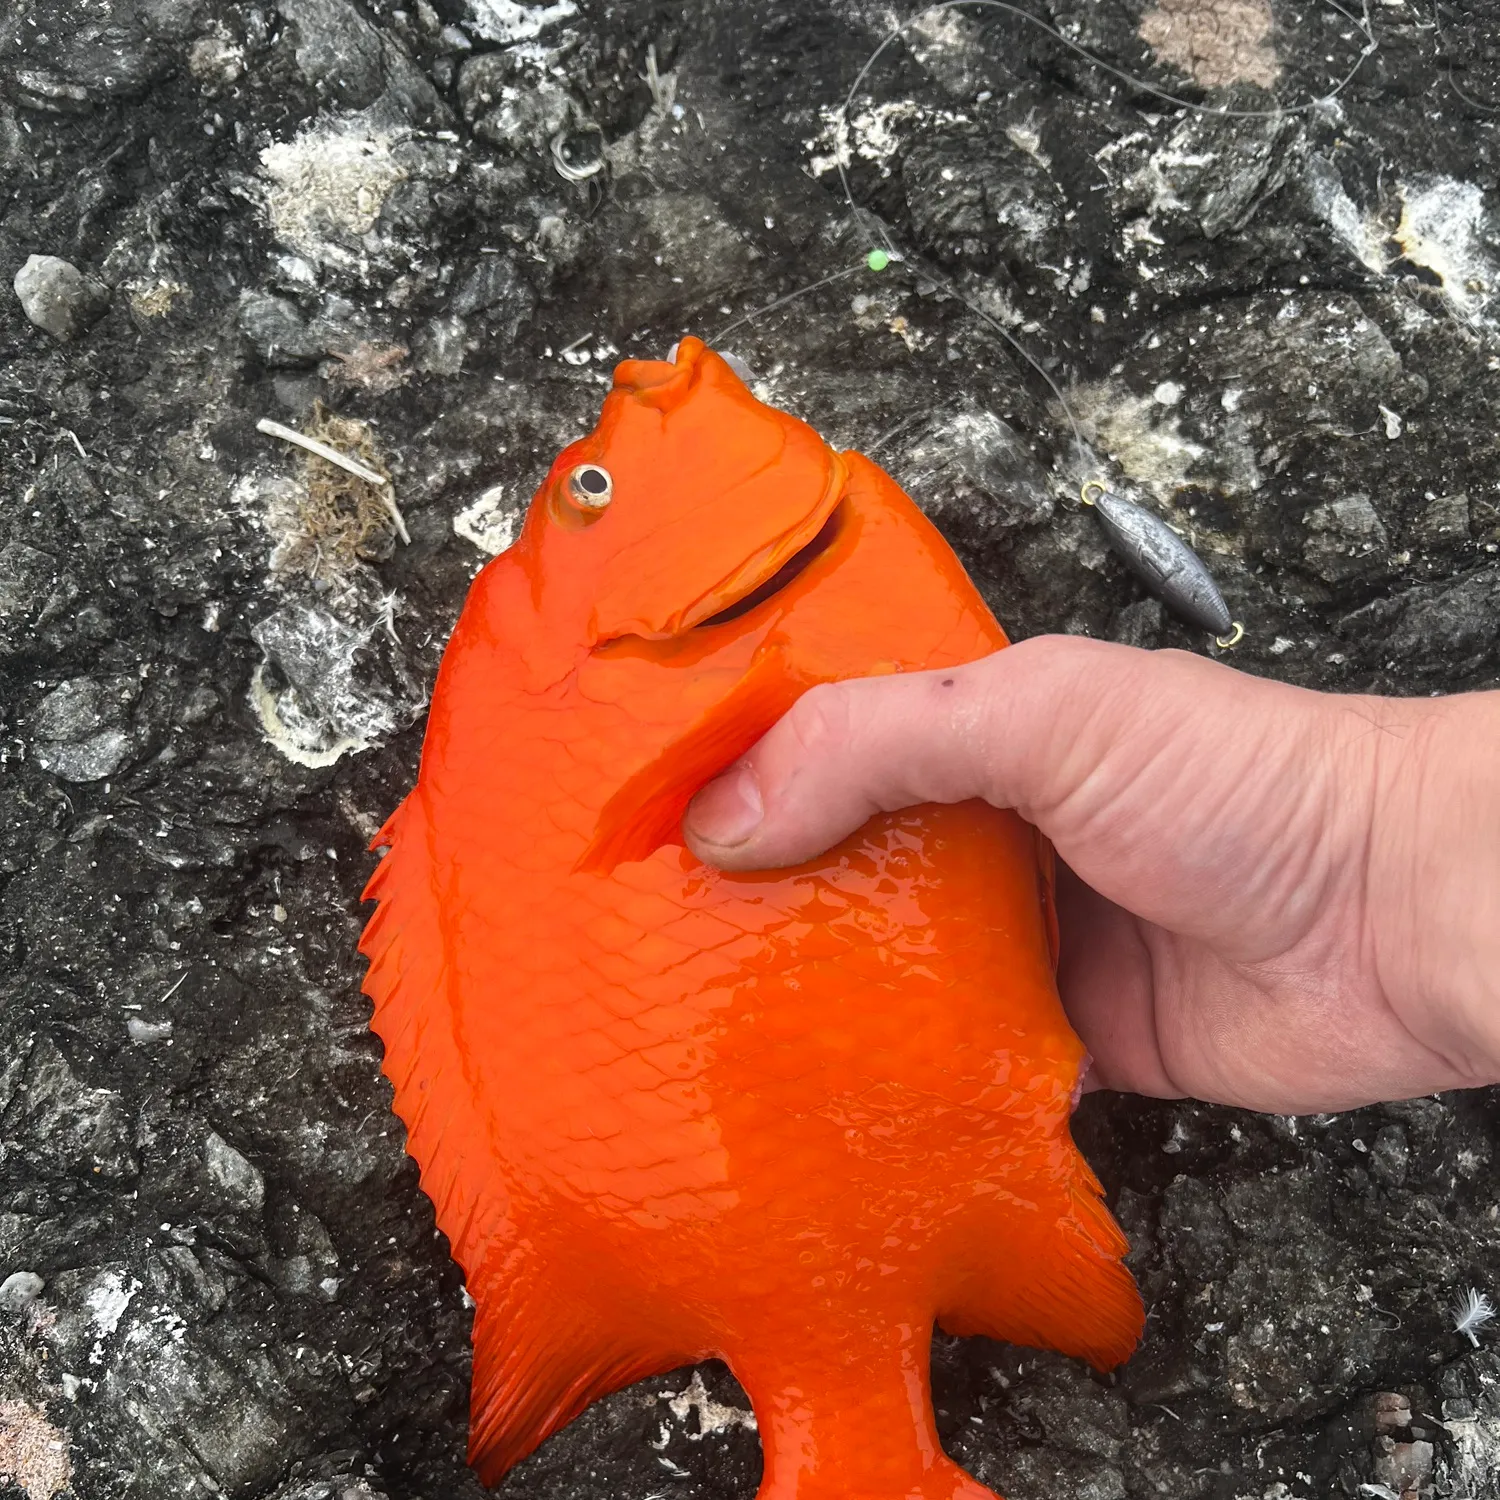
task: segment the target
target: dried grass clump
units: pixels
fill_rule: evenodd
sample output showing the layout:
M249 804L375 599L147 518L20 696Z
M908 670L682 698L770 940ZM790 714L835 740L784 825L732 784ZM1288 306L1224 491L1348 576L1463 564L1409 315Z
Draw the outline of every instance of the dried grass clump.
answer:
M0 1401L0 1478L23 1490L30 1500L49 1500L70 1486L72 1477L67 1441L64 1433L47 1421L43 1413L23 1401Z
M382 560L393 550L397 529L389 492L310 454L305 459L300 481L273 498L266 523L278 539L271 563L274 573L303 575L332 584L344 579L362 564ZM318 402L306 427L307 435L351 456L376 473L389 477L368 423L330 413Z

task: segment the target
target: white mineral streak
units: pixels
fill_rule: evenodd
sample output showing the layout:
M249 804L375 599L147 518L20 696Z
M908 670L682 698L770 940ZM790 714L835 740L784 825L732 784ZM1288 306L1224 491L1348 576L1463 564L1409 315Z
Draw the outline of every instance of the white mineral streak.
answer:
M519 515L503 504L503 486L497 485L484 491L468 506L454 515L452 524L456 534L492 558L507 549L513 542L519 526Z
M547 26L574 16L578 12L574 0L556 0L552 4L524 5L514 0L470 0L469 7L472 29L488 40L505 45L534 38Z
M1364 215L1349 197L1331 164L1308 175L1313 206L1335 235L1366 267L1380 274L1388 274L1401 261L1430 270L1439 279L1444 297L1465 321L1493 322L1492 307L1500 273L1500 264L1490 250L1485 235L1487 207L1483 190L1475 184L1441 176L1427 176L1396 184L1402 215L1393 233L1378 215Z
M390 190L408 174L392 153L399 139L394 133L376 130L358 116L323 120L299 132L290 142L268 145L260 155L265 178L265 206L272 228L281 242L315 263L352 267L358 259L347 241L367 235L374 227Z
M1177 418L1158 395L1141 396L1111 382L1103 381L1080 386L1072 397L1076 413L1086 423L1092 423L1103 446L1129 476L1166 502L1189 481L1189 472L1206 450L1181 432Z
M965 122L969 117L951 112L926 110L913 99L887 101L851 111L845 130L842 105L825 105L820 110L823 127L819 134L805 143L806 150L814 153L808 162L813 176L821 176L841 166L849 167L855 155L884 168L902 145L902 136L897 127L905 121L919 120L925 125Z
M669 1408L679 1421L685 1422L690 1411L696 1411L698 1431L684 1433L691 1441L739 1427L753 1432L758 1427L754 1413L717 1402L707 1393L700 1371L694 1370L688 1388L677 1395L664 1398Z
M1475 184L1435 175L1400 185L1403 212L1393 237L1405 259L1434 272L1440 278L1444 294L1460 314L1471 320L1488 311L1500 269L1485 243L1482 226L1486 208L1483 190Z
M114 1332L131 1301L140 1289L141 1283L133 1279L127 1289L121 1274L115 1271L105 1271L86 1295L84 1301L91 1314L97 1331L101 1337L107 1337Z

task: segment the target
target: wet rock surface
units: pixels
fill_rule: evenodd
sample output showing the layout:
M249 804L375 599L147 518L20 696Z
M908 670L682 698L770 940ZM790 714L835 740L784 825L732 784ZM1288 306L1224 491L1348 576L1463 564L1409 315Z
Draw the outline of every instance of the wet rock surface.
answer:
M879 459L931 509L1015 635L1057 630L1209 650L1130 580L1081 506L1069 421L996 327L1016 337L1063 387L1105 476L1187 534L1249 632L1233 658L1244 669L1316 686L1420 694L1500 684L1499 32L1479 6L1375 5L1372 50L1334 101L1271 117L1208 118L1131 87L1010 17L951 11L925 20L873 70L841 142L835 107L890 21L884 6L763 3L272 0L16 0L0 25L0 1495L396 1500L481 1493L463 1466L469 1313L389 1109L354 954L369 839L415 775L423 702L468 579L507 539L550 456L592 419L614 360L722 329L798 287L835 280L726 334L771 398ZM944 1443L984 1481L1013 1498L1500 1494L1500 1363L1453 1330L1452 1298L1500 1284L1494 1094L1478 1093L1300 1121L1095 1096L1077 1127L1116 1202L1152 1314L1141 1354L1110 1382L1054 1356L940 1339L933 1366ZM1057 0L1047 12L1072 39L1176 96L1255 112L1326 97L1368 43L1333 7L1271 0ZM750 1496L760 1463L741 1392L713 1366L676 1373L601 1402L506 1482L515 1497ZM321 432L390 479L409 545L377 492L256 431L259 416ZM36 256L49 261L68 329L37 319ZM882 273L857 268L883 233L903 256ZM863 216L848 214L832 164L842 148Z

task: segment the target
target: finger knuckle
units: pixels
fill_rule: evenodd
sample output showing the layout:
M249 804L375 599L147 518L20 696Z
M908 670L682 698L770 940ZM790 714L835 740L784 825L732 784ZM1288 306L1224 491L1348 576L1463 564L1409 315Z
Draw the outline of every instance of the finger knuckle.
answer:
M842 684L821 684L811 689L799 699L787 721L787 726L795 740L798 748L804 755L822 757L847 746L851 732L851 716L849 695Z

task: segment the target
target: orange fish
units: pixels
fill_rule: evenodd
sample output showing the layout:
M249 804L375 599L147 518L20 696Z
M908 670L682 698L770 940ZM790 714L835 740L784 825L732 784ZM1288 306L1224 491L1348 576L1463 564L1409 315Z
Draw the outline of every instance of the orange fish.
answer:
M1112 1368L1136 1346L1143 1318L1121 1237L1068 1130L1084 1052L1058 1003L1046 846L1018 816L976 802L879 815L827 855L794 869L732 876L702 866L681 845L679 822L690 795L749 746L811 685L857 675L959 665L1006 645L1006 638L939 534L890 478L861 454L835 452L806 424L758 402L722 358L688 338L672 360L621 363L595 431L562 451L532 502L520 539L475 579L436 682L419 781L375 841L389 848L366 892L380 903L363 936L375 1021L411 1152L476 1303L470 1460L490 1484L592 1401L637 1379L711 1356L726 1360L752 1400L765 1453L760 1500L980 1500L991 1495L942 1453L928 1391L932 1326L1057 1349Z

